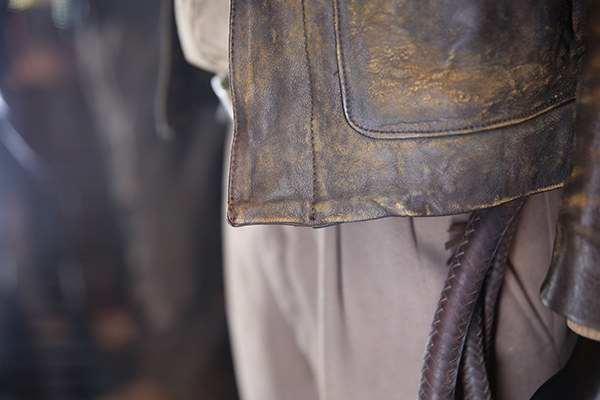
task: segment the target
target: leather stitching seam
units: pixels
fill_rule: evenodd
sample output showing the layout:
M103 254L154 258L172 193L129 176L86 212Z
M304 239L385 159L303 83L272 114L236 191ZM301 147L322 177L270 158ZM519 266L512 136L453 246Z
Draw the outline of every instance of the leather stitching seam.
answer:
M235 24L234 21L236 0L232 0L231 3L229 25L230 23L229 44L229 67L230 93L232 104L234 129L233 130L233 136L231 148L230 163L229 192L228 212L231 222L233 222L233 203L234 197L233 193L234 181L234 176L236 172L236 153L238 133L237 132L237 124L235 101L236 98L234 89L235 85L231 84L234 82L233 76L234 66L234 50L233 41Z
M314 126L314 103L311 76L310 62L308 46L308 41L307 26L305 6L305 1L301 0L301 7L303 23L303 30L305 50L307 71L309 86L309 92L311 105L310 112L310 137L312 157L312 195L309 219L311 221L315 221L315 210L316 188L316 161Z

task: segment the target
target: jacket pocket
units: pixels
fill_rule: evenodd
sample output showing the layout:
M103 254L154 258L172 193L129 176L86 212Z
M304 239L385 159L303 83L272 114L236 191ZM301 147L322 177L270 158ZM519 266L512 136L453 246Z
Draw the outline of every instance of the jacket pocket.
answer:
M348 123L356 130L369 137L394 139L454 135L493 129L520 123L574 99L583 45L582 35L574 29L572 0L455 0L450 2L443 0L334 0L338 64L344 111Z

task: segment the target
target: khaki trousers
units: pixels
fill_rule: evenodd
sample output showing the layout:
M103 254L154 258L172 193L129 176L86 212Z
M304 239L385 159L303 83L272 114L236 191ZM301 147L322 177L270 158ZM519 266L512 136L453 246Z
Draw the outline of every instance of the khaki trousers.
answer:
M416 399L422 363L431 323L448 270L447 261L453 254L443 248L451 236L447 231L452 222L468 220L468 215L442 217L410 218L390 218L317 229L283 226L225 227L227 302L236 371L243 400L303 400ZM533 196L526 202L510 256L510 264L501 293L496 341L498 391L495 400L527 400L539 386L566 362L574 340L563 319L545 308L539 300L539 289L550 263L560 191L554 191Z

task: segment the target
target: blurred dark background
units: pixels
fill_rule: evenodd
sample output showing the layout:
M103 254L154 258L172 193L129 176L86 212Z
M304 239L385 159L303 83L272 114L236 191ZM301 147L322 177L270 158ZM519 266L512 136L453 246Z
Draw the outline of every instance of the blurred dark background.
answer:
M22 399L191 400L232 400L237 398L233 375L224 313L220 238L223 149L228 118L210 88L211 75L188 65L183 59L174 28L171 0L0 0L0 267L0 400Z

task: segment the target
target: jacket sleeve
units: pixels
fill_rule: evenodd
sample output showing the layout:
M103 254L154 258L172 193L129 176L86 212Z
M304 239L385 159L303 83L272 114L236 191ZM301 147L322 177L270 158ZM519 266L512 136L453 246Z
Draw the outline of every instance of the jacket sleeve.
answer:
M557 234L552 264L542 287L541 297L545 305L577 324L600 331L600 1L588 0L589 38L585 64L577 99L572 171L566 182L559 212Z

